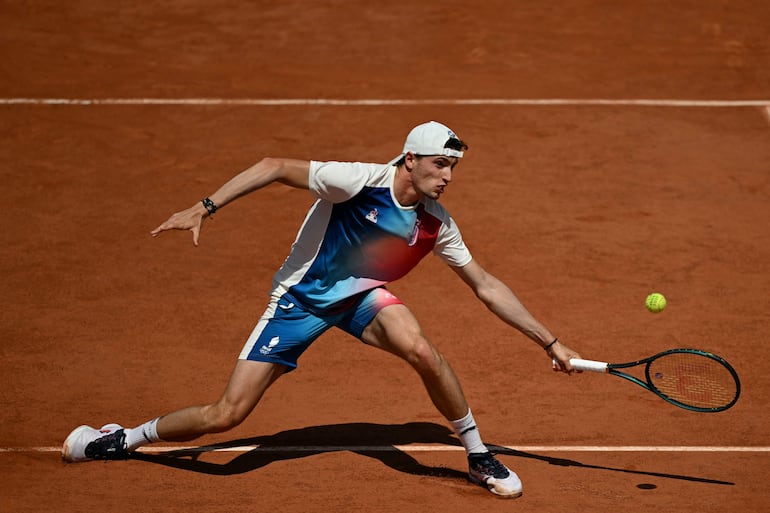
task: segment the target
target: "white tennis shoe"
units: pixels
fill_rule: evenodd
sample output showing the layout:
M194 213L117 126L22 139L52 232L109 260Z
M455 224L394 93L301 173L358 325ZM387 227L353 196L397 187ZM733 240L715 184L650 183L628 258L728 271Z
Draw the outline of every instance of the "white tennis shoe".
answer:
M129 456L126 448L124 427L113 423L104 426L99 430L83 424L71 432L64 442L62 449L62 459L67 462L81 462L99 459L104 460L125 459Z
M489 451L484 453L472 454L468 455L469 467L469 479L470 481L485 487L492 493L501 497L508 498L515 498L521 496L523 492L523 486L518 476L495 458Z

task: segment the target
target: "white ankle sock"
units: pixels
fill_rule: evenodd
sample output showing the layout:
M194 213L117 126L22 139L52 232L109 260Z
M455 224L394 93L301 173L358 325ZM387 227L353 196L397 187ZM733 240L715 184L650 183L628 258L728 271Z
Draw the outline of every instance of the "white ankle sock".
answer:
M142 446L151 443L163 441L158 437L157 430L157 423L160 417L158 417L143 424L135 428L125 430L126 436L127 451L133 451Z
M482 441L473 416L469 408L466 416L458 420L450 421L451 425L457 434L467 454L488 452L488 450Z

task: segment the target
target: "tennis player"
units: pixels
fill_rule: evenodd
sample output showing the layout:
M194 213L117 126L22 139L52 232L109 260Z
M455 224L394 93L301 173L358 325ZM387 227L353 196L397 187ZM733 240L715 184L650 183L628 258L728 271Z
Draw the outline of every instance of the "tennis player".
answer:
M335 326L369 345L400 356L418 372L434 405L454 429L466 451L469 463L469 479L502 497L517 497L523 492L519 477L486 449L459 382L448 361L426 337L412 312L385 285L406 275L425 256L432 252L444 260L494 314L544 348L557 369L571 374L570 359L580 355L563 344L527 311L510 289L473 259L454 220L438 201L452 181L454 170L468 146L444 125L433 121L417 126L408 134L402 152L387 164L306 161L266 158L229 180L211 196L174 215L151 232L154 237L168 230L190 230L196 247L205 218L236 199L275 182L309 190L315 198L285 262L275 274L269 304L246 341L223 395L213 405L193 406L161 416L129 430L112 423L97 429L80 425L65 440L62 452L65 462L126 458L144 444L163 441L188 441L205 434L223 432L237 426L251 413L269 386L282 375L296 368L299 356L325 331Z

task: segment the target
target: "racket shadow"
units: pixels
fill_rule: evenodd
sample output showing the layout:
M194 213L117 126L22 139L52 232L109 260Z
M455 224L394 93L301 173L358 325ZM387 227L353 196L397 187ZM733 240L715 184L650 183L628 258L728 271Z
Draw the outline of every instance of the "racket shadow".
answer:
M567 467L572 467L615 472L644 476L693 482L708 484L730 486L734 486L736 483L731 482L698 477L673 474L650 471L633 470L606 466L587 464L577 461L569 459L546 456L512 449L504 447L487 444L488 449L496 454L506 455L542 461L552 465Z

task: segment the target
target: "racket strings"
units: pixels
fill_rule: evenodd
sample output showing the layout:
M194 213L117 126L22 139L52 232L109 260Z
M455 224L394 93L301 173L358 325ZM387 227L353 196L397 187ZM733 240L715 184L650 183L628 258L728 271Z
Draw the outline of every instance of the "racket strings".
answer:
M648 369L648 378L651 385L660 392L672 400L694 407L708 409L725 407L735 400L738 390L738 385L735 378L728 368L719 361L706 356L692 353L674 353L659 357L650 363Z

